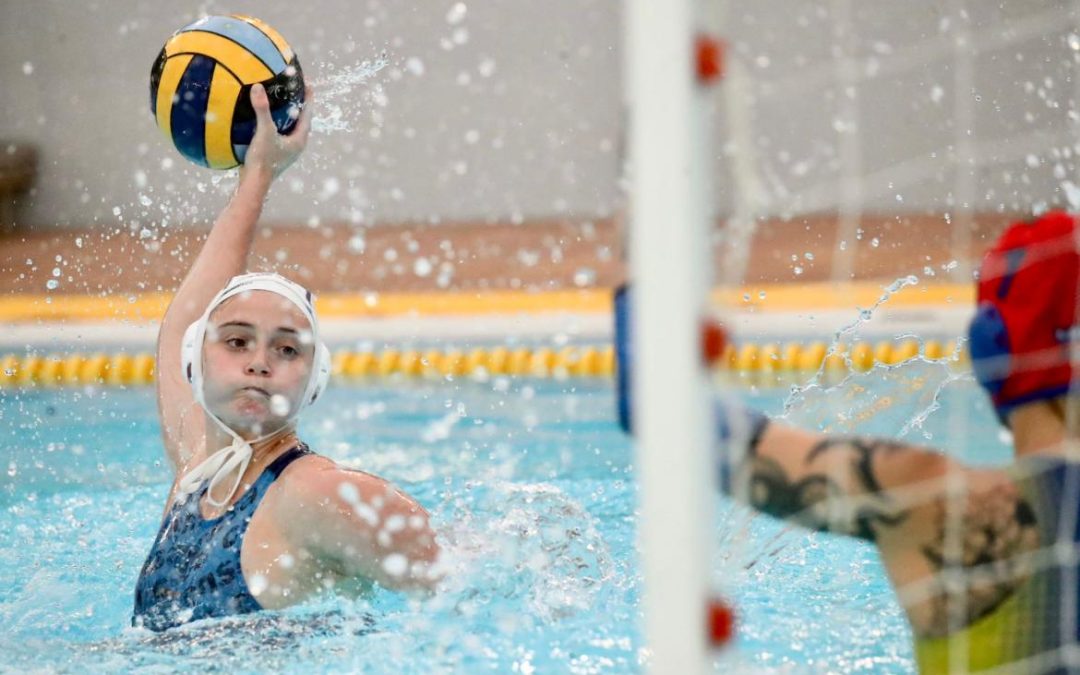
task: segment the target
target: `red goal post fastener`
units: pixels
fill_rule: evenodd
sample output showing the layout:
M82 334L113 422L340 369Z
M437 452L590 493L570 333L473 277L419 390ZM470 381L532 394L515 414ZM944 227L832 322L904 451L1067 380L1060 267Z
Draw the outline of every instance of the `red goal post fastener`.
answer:
M705 365L712 368L723 356L728 343L727 333L723 325L714 318L704 318L701 325L701 339L702 357Z
M724 74L724 55L723 42L709 35L702 33L697 35L695 48L696 56L696 67L698 80L703 84L709 84L722 78Z
M708 635L710 647L720 647L730 642L734 634L734 613L730 606L722 600L717 598L711 598L707 605Z

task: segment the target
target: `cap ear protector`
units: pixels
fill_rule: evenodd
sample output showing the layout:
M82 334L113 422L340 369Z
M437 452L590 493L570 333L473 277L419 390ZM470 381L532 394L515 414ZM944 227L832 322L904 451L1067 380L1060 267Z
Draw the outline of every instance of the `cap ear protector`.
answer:
M315 346L315 352L311 376L307 390L307 405L311 405L320 397L327 387L331 373L332 365L331 353L325 343L319 341Z
M314 354L311 372L305 392L293 416L316 401L326 389L331 372L331 355L329 349L318 337L318 326L311 293L297 284L276 274L256 273L233 277L226 286L208 305L203 315L186 329L181 343L181 365L183 375L191 386L195 400L205 408L202 365L202 350L211 313L226 300L236 295L257 290L272 292L290 301L304 313L311 326L312 339L314 343Z

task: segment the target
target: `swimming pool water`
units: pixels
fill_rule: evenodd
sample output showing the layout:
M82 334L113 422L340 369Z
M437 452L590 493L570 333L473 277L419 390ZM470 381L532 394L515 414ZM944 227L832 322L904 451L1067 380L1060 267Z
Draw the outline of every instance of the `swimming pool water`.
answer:
M637 494L631 445L615 427L610 383L604 381L496 380L484 381L410 381L333 387L301 424L301 435L315 448L339 462L384 476L413 494L428 508L443 538L452 571L441 592L420 600L381 590L357 601L330 596L284 611L202 622L160 635L129 628L134 582L160 521L170 475L163 458L152 390L146 388L0 392L0 667L11 670L92 671L131 669L313 672L638 672L647 656L639 626L641 583L635 552ZM871 546L787 527L718 498L716 538L719 544L714 576L738 611L737 642L718 656L720 672L912 672L910 635ZM784 386L746 389L752 402L776 414L789 399L791 419L823 428L893 435L928 444L947 439L955 455L995 462L1008 456L989 409L972 383L929 363L854 377L839 387L791 398ZM909 421L930 410L921 426Z

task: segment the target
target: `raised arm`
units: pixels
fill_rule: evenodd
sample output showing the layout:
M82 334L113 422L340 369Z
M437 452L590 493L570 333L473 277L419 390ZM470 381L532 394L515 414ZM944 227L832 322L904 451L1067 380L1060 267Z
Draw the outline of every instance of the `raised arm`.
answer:
M229 279L246 271L247 261L264 201L274 179L293 163L305 147L310 129L312 91L305 92L307 102L293 131L287 137L278 134L270 113L267 95L260 84L251 88L251 99L257 119L257 129L246 156L236 191L215 222L207 239L168 307L159 330L157 346L157 399L166 454L175 472L189 462L204 442L204 417L197 408L189 385L180 370L180 352L183 335L189 325L199 318L214 295L221 290Z

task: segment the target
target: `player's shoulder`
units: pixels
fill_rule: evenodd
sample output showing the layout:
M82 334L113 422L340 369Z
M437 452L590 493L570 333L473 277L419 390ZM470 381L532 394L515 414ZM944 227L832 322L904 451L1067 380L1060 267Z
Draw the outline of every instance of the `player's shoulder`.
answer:
M326 457L312 453L293 462L281 476L283 487L289 496L306 500L352 501L357 491L384 490L387 484L385 480L372 474L347 468Z

